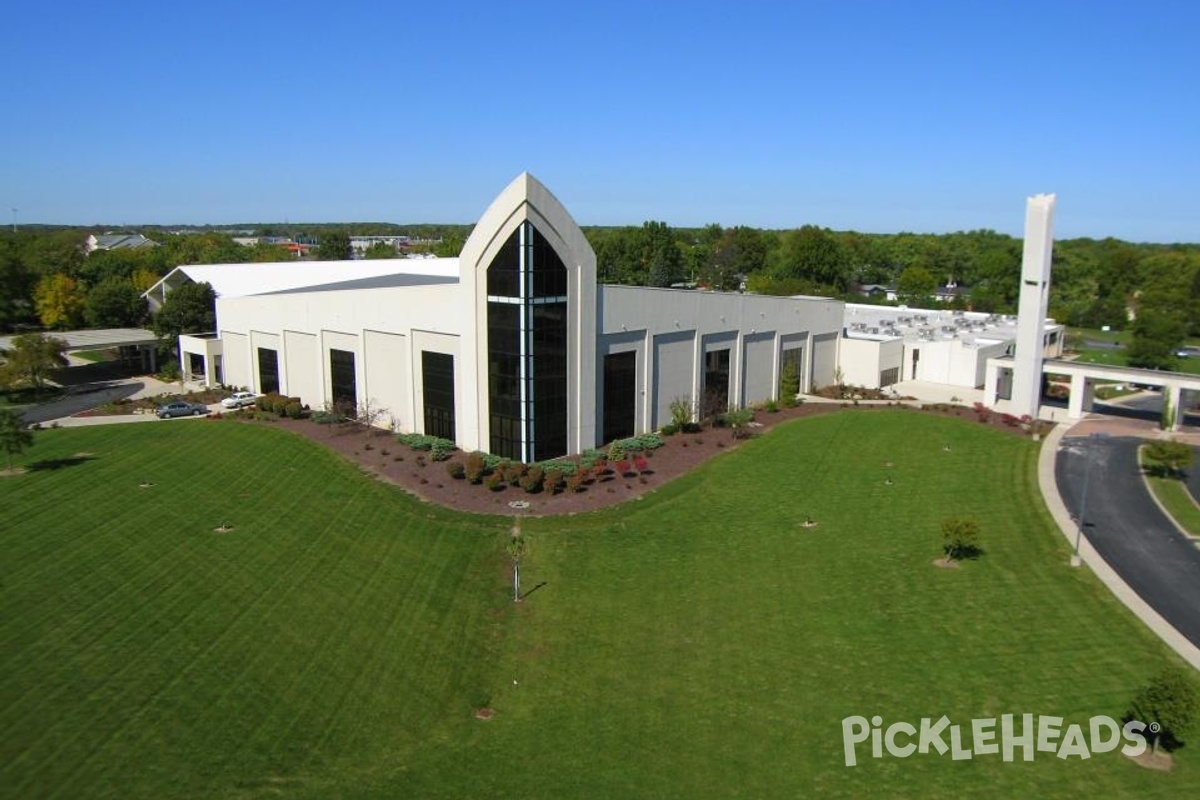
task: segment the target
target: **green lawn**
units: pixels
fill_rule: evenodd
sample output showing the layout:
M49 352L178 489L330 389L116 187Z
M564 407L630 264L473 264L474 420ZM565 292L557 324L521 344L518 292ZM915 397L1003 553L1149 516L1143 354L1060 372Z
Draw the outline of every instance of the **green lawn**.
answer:
M1102 331L1098 329L1068 328L1068 350L1078 355L1077 360L1081 362L1115 366L1127 366L1127 358L1125 349L1116 349L1084 346L1083 341L1088 340L1110 342L1128 346L1132 335L1129 331ZM1190 374L1200 374L1200 358L1176 358L1172 370ZM1184 343L1190 346L1196 346L1199 342L1194 338L1188 338Z
M1190 536L1200 537L1200 509L1185 483L1177 478L1161 477L1146 473L1145 478L1152 491L1174 521Z
M112 349L107 349L103 350L77 351L71 354L86 361L93 362L112 361L116 360L116 351Z
M499 554L508 521L436 511L370 479L305 441L268 429L212 421L42 432L27 462L69 459L63 466L0 480L0 502L5 511L0 603L0 795L58 797L962 797L1187 796L1200 790L1200 757L1186 747L1173 774L1146 772L1114 753L1064 761L1040 752L1033 764L987 756L957 762L933 755L876 759L860 744L860 766L843 766L841 719L854 714L914 722L945 714L958 723L1005 713L1059 715L1083 724L1092 713L1118 716L1167 651L1085 571L1067 568L1068 549L1035 495L1035 444L976 424L901 411L845 412L784 425L645 499L612 512L524 523L533 545L522 576L530 595L520 606L506 602L507 570ZM985 557L958 570L936 570L942 516L971 512L983 519ZM496 718L477 722L471 711L487 703ZM236 526L231 534L211 532L223 520ZM819 527L797 527L810 514Z
M1200 537L1200 511L1186 486L1178 479L1147 476L1147 480L1156 496L1179 526L1183 528L1189 535Z

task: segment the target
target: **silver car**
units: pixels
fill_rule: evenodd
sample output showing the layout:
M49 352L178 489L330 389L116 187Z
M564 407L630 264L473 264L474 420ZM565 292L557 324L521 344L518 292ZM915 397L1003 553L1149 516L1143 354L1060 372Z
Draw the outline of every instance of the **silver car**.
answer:
M203 416L209 413L207 406L201 404L182 401L177 401L165 405L159 406L156 410L157 416L161 419L189 416Z

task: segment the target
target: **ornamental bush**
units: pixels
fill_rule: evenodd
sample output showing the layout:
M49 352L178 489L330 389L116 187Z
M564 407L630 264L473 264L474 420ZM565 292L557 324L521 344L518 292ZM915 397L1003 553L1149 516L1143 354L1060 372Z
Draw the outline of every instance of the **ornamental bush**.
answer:
M487 470L483 454L477 451L470 454L467 457L464 469L465 476L469 483L477 485L481 483Z

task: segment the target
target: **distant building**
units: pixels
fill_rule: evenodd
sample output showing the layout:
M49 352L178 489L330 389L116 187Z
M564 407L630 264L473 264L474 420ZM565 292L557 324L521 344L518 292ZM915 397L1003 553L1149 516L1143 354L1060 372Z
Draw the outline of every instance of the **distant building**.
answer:
M355 255L361 255L372 246L378 244L383 244L391 247L394 252L398 252L402 245L407 245L409 240L407 236L391 235L366 235L349 237L352 250Z
M85 243L86 252L90 253L99 250L134 249L138 249L161 246L158 242L151 240L140 234L114 234L110 233L101 235L89 235Z

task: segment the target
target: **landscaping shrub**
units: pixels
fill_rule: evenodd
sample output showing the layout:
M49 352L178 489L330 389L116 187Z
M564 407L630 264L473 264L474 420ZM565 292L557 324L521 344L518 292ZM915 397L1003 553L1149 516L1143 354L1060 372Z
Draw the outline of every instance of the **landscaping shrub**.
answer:
M580 492L584 490L585 480L585 474L582 472L577 472L566 477L565 481L566 489L574 493Z
M485 474L487 469L483 454L477 451L470 454L467 457L464 469L465 476L469 483L477 485L481 483Z
M431 451L437 448L448 448L452 452L456 447L451 440L424 434L412 433L396 434L396 439L399 443L404 444L416 451Z
M669 423L661 428L661 434L665 436L672 436L679 432L679 427L673 423Z
M446 463L445 467L448 475L454 479L463 479L466 473L466 469L462 463L458 461L451 461Z
M746 408L740 409L731 409L720 416L718 420L721 425L730 428L735 439L742 438L748 433L748 427L754 418L754 411Z
M302 415L302 406L296 399L291 399L284 407L281 412L281 416L282 416L294 419L300 419Z
M633 462L634 467L639 473L644 472L649 469L649 463L648 459L640 455L639 457L635 458Z
M491 491L499 491L503 489L506 484L500 471L493 471L484 479L484 483Z
M573 474L579 469L581 465L569 460L552 459L546 461L537 463L535 466L541 467L544 471L556 471L563 477Z
M501 467L496 471L502 474L503 478L508 485L516 486L520 484L522 478L526 473L528 468L523 463L517 462L508 462L501 465Z
M564 476L562 472L556 469L547 469L544 473L542 484L542 488L545 493L552 495L557 493L564 484Z
M774 400L767 400L763 405L763 410L769 413L777 413L780 409L779 404Z
M539 466L525 468L518 478L518 483L521 488L528 493L533 493L541 491L544 477L544 472Z
M435 461L444 461L449 458L456 450L454 443L444 439L437 439L431 448L431 458Z
M678 397L670 402L669 407L671 418L671 422L677 430L692 422L695 416L695 405L690 397Z

